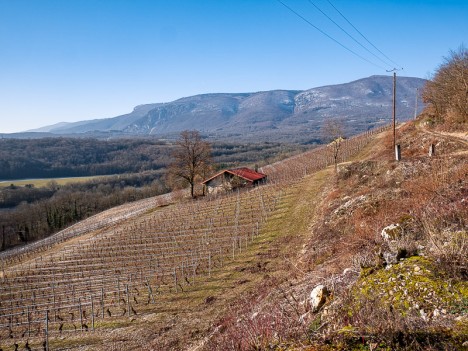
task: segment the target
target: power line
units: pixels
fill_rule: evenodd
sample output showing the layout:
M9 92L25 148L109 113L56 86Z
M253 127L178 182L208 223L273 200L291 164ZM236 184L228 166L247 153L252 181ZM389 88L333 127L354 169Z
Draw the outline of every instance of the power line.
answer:
M308 24L333 41L342 47L356 56L369 63L383 70L385 70L385 68L365 58L354 51L347 47L319 28L312 23L293 9L280 0L276 0L294 14L300 18Z
M333 23L342 31L355 42L372 55L377 59L387 66L391 66L390 64L382 59L374 53L371 51L349 33L336 22L316 5L312 0L308 0L309 3L313 6L320 12L328 19Z
M397 63L391 59L380 50L371 42L367 38L367 37L358 30L342 13L332 4L330 0L327 0L328 3L345 19L364 39L375 49L387 59L394 64L398 66L402 69L402 66Z

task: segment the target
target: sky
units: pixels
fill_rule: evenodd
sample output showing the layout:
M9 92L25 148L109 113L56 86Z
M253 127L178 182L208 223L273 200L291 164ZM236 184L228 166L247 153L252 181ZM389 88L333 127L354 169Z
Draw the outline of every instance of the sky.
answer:
M0 133L18 132L58 123L112 117L131 112L136 105L172 101L182 97L205 93L252 92L279 89L304 90L320 86L344 83L373 75L392 75L387 70L402 68L396 75L429 78L448 53L463 45L468 46L468 1L464 0L258 0L0 0ZM317 7L347 32L345 33L319 11ZM369 42L364 39L349 23L359 30Z

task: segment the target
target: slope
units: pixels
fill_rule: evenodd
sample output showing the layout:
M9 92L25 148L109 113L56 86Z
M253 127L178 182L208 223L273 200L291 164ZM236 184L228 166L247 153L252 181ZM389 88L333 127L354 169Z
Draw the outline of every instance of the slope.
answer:
M425 120L402 125L397 131L398 139L403 148L402 161L394 162L391 150L392 141L390 133L382 133L351 162L341 164L338 175L328 185L320 204L307 218L309 224L307 241L299 260L295 261L287 281L270 287L267 294L254 294L247 303L239 303L231 310L232 320L220 320L222 331L212 336L205 350L238 350L261 349L286 350L463 350L468 337L467 322L468 315L467 248L467 163L468 148L465 140L426 130ZM321 304L316 307L310 296L315 287L326 286ZM281 226L287 228L296 222L296 218L285 218ZM428 157L428 149L431 144L436 145L436 156Z

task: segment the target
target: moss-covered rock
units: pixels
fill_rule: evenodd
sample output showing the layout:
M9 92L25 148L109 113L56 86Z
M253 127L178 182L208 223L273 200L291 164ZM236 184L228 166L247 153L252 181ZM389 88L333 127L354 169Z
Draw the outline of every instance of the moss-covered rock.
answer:
M434 263L423 257L415 256L404 260L397 264L389 266L385 269L375 270L371 273L367 272L361 276L355 287L354 295L366 298L371 297L385 305L390 305L403 315L412 310L418 310L423 318L437 317L450 314L466 314L468 306L468 281L454 282L446 279L444 275L436 271Z
M437 263L425 257L414 256L403 260L398 263L382 268L376 267L364 269L349 294L337 310L340 316L335 334L347 347L342 349L360 349L355 347L376 343L381 346L373 349L383 350L387 348L402 350L422 350L429 346L441 347L445 349L462 350L464 342L468 341L468 281L458 281L447 279L446 275L437 269Z

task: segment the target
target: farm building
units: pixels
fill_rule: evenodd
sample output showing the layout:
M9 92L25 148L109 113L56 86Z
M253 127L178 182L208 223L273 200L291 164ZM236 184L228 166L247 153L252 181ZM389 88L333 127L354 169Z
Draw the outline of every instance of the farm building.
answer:
M202 183L206 188L208 193L213 194L217 193L221 191L227 191L243 187L253 187L257 185L265 183L268 176L248 168L237 168L235 169L230 169L224 170L216 174Z

